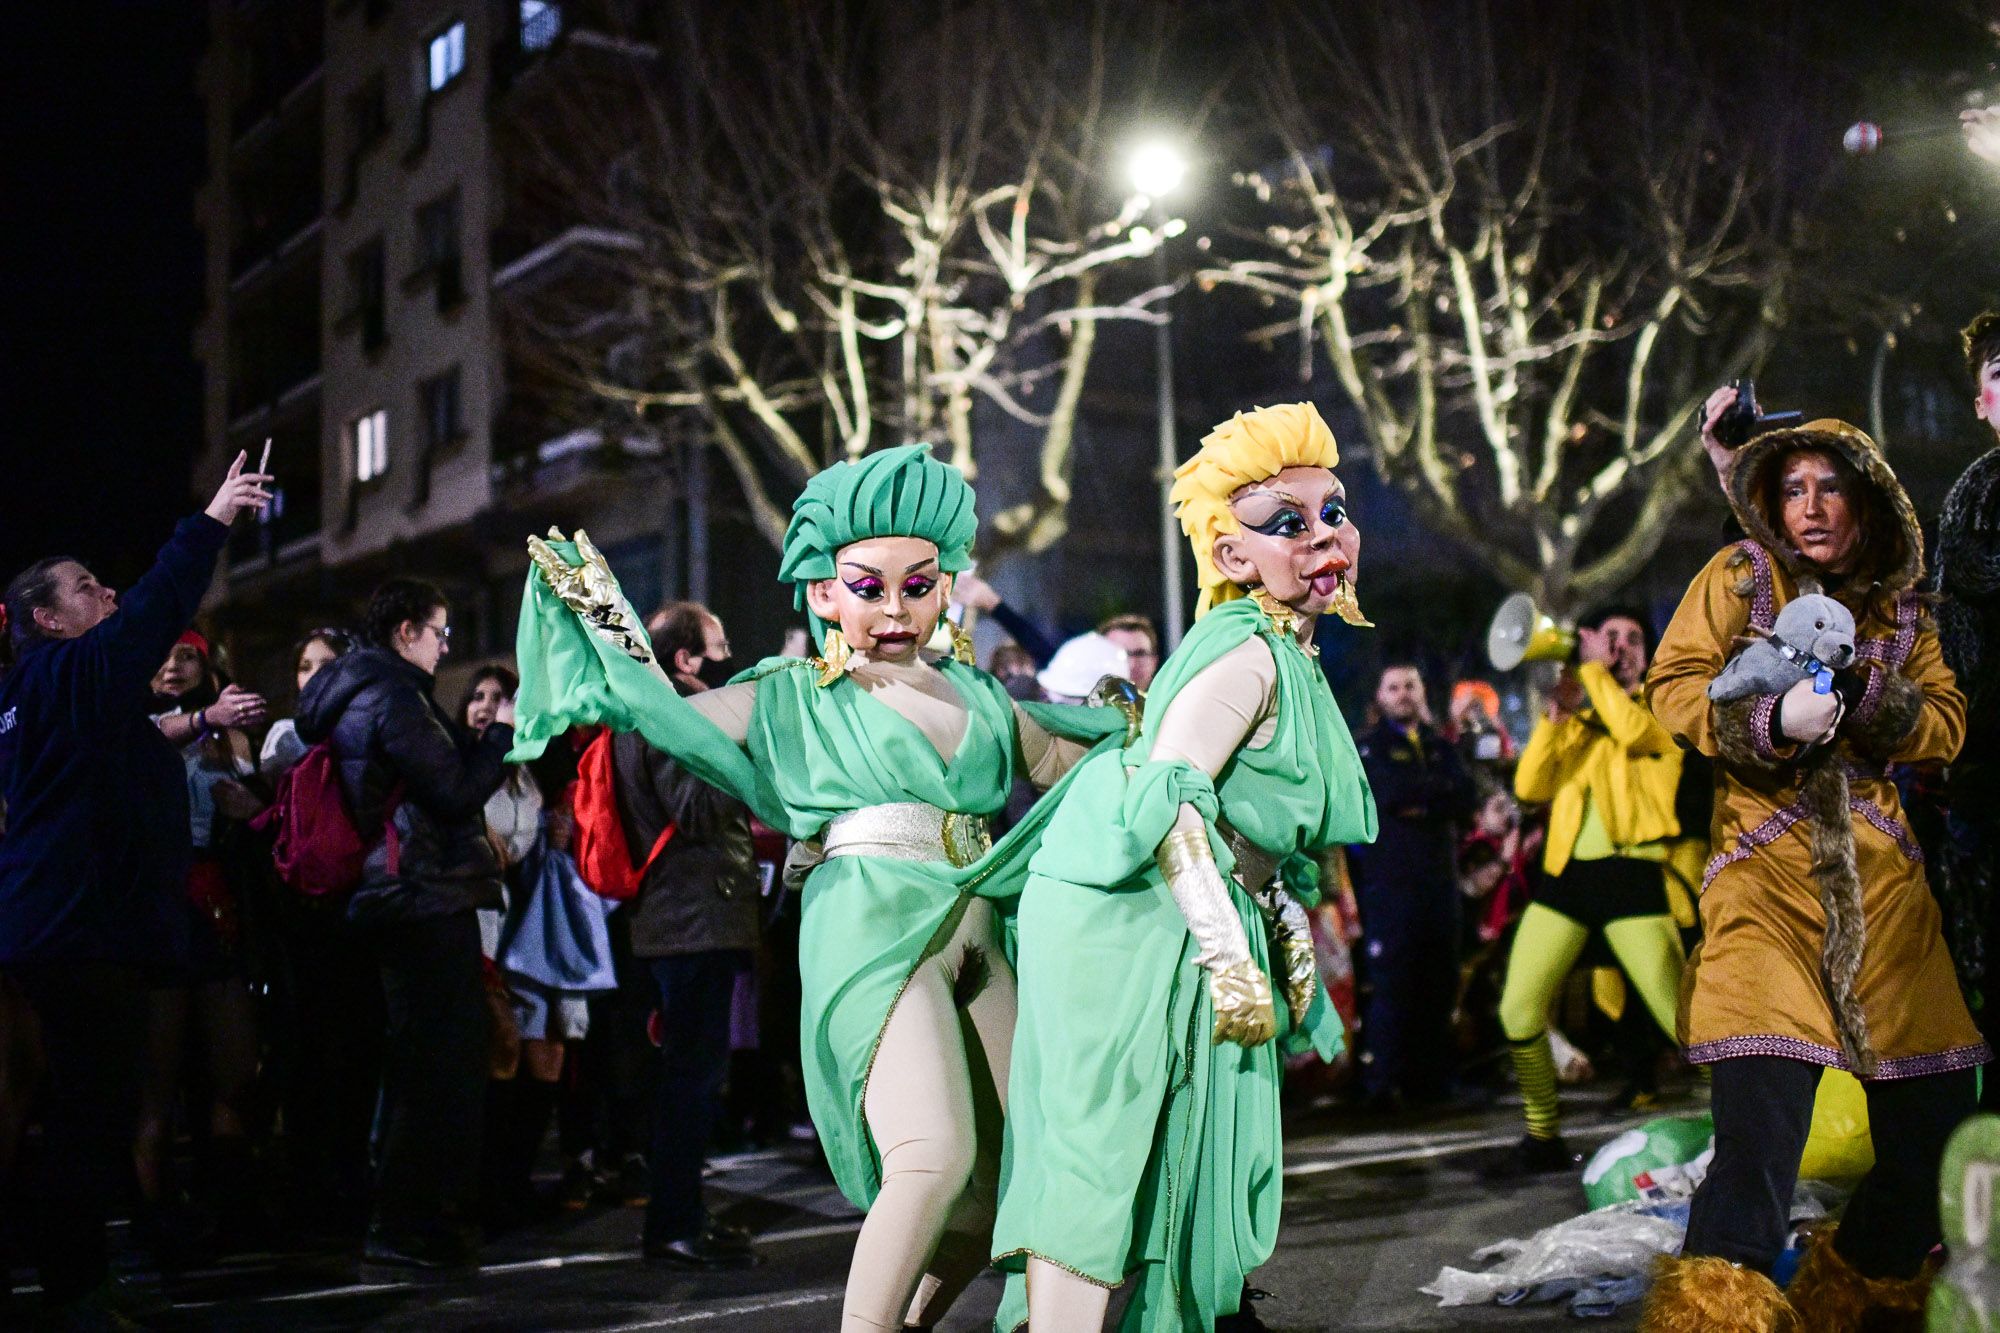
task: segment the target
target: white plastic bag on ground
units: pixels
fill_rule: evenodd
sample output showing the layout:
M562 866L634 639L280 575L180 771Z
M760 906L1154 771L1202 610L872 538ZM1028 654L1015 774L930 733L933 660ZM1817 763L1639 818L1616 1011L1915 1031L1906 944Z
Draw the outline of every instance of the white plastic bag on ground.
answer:
M1499 1259L1495 1266L1476 1272L1446 1266L1421 1292L1438 1297L1441 1306L1569 1300L1588 1298L1593 1287L1618 1304L1637 1299L1658 1255L1678 1253L1686 1232L1689 1204L1685 1199L1652 1202L1628 1201L1582 1214L1539 1231L1527 1240L1505 1239L1479 1249L1472 1257L1475 1262ZM1828 1217L1845 1198L1845 1190L1825 1182L1801 1181L1796 1188L1789 1216L1794 1223Z
M1590 1281L1638 1276L1649 1272L1656 1256L1677 1251L1685 1231L1685 1207L1623 1203L1578 1216L1544 1229L1527 1240L1505 1239L1480 1249L1472 1257L1476 1262L1497 1258L1502 1262L1478 1273L1446 1266L1422 1292L1439 1297L1442 1307L1491 1303L1504 1295L1564 1280Z

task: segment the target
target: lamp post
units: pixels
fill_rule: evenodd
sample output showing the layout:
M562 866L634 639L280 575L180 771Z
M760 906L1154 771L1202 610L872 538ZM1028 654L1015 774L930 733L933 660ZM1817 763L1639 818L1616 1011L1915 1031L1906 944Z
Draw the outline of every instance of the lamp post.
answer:
M1162 320L1156 325L1157 465L1160 491L1162 588L1165 612L1163 628L1163 656L1179 644L1185 630L1185 616L1180 532L1172 511L1170 495L1178 462L1170 318L1163 301ZM1179 187L1187 171L1187 160L1173 144L1157 140L1138 145L1128 161L1128 175L1133 188L1147 200L1152 219L1159 231L1153 253L1156 282L1162 288L1169 282L1164 245L1166 235L1159 200Z

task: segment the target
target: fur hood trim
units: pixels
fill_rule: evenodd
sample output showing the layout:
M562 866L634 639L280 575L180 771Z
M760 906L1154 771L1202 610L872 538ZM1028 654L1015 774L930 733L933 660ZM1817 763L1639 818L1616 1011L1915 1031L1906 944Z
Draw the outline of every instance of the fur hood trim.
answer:
M1824 582L1824 573L1805 559L1783 535L1778 516L1767 511L1766 497L1772 472L1790 454L1802 449L1822 449L1848 462L1874 492L1877 511L1889 518L1895 531L1864 535L1865 559L1876 589L1891 596L1918 587L1924 576L1924 537L1915 510L1879 445L1862 430L1838 419L1824 418L1793 428L1766 432L1739 449L1730 485L1730 503L1745 532L1778 559L1795 581Z

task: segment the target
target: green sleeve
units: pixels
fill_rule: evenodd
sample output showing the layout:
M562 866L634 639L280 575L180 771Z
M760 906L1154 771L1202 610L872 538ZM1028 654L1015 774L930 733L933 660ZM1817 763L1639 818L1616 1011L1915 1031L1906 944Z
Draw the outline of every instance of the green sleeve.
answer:
M1071 773L1072 781L1049 824L1032 865L1034 872L1074 884L1108 890L1140 886L1155 876L1155 852L1171 831L1183 803L1195 806L1205 820L1218 867L1226 877L1234 868L1233 856L1214 833L1218 802L1210 776L1182 760L1160 761L1126 769L1123 750L1106 746Z
M516 742L509 759L519 763L540 756L548 742L576 726L602 724L620 732L636 732L702 780L746 803L766 823L783 828L790 822L775 791L744 750L675 692L669 683L595 633L550 590L534 568L529 569L517 636L517 662L521 680L516 699ZM573 544L550 543L563 558L575 560Z
M1110 736L1123 734L1125 718L1116 708L1024 702L1017 705L1023 713L1054 736L1071 741L1094 742Z

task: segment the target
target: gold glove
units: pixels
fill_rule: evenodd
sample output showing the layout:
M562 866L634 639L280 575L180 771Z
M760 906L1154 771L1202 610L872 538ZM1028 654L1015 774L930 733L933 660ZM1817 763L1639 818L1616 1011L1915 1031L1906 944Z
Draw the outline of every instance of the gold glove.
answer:
M1318 986L1318 969L1309 920L1301 903L1289 893L1274 885L1254 895L1265 918L1274 961L1282 970L1284 992L1294 1025L1302 1025Z
M634 660L651 665L654 661L649 636L630 613L618 584L601 552L594 545L580 527L573 540L583 564L573 565L553 550L541 537L528 538L529 556L547 585L561 601L596 631ZM549 537L558 541L565 540L559 529L551 527Z
M1248 1049L1272 1040L1276 1031L1275 1010L1268 978L1253 960L1245 959L1222 968L1208 970L1208 984L1215 1016L1213 1043L1233 1041Z
M1207 970L1215 1015L1214 1042L1233 1041L1250 1048L1269 1040L1275 1033L1275 1016L1269 980L1251 956L1241 920L1213 858L1204 827L1198 821L1170 832L1156 852L1156 864L1197 945L1195 961ZM1183 806L1183 813L1195 822L1200 819Z

